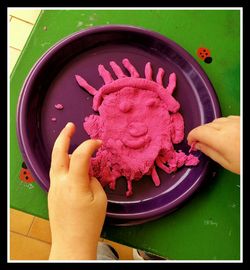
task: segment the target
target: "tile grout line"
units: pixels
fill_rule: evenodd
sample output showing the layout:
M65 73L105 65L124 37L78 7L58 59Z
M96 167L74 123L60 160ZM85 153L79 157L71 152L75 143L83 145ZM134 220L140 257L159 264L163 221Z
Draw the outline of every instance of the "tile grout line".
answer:
M21 18L11 15L10 14L11 17L21 21L29 24L33 26L35 24L33 23L32 23Z
M52 243L45 241L44 241L36 238L29 235L31 229L36 217L34 216L31 224L27 234L26 236L29 238L35 239L40 241L43 242L50 244Z
M10 232L13 232L11 233L17 234L21 236L35 240L43 243L51 245L51 243L43 240L37 239L37 238L22 234L22 233L10 230Z
M33 216L33 218L27 233L26 236L29 236L29 233L34 222L35 218L35 216Z
M9 48L11 48L20 52L22 51L22 50L14 47L10 45L9 44Z

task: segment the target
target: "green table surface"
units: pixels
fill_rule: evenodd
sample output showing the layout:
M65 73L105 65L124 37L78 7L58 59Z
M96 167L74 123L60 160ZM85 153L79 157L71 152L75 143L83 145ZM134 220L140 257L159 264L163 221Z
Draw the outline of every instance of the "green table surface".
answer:
M48 219L47 195L36 182L28 184L20 181L19 174L22 162L22 158L17 141L16 132L16 109L19 94L25 79L34 64L44 52L61 39L74 32L94 26L112 24L121 24L138 26L158 32L173 40L187 50L200 64L207 74L215 89L220 103L223 116L240 114L240 10L234 10L47 10L42 11L15 67L10 77L10 206L36 216ZM240 177L219 167L216 176L211 179L178 210L165 217L140 225L128 227L118 227L105 225L102 233L103 237L120 243L148 251L177 260L239 260L241 252L240 231ZM208 64L199 59L196 53L197 49L202 46L209 48L213 59L212 63Z

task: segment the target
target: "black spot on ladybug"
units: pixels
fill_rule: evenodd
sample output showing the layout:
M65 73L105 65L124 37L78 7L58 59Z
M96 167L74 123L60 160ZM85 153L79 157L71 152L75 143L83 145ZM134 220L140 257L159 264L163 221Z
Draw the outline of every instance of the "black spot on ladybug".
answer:
M22 162L22 168L27 169L27 167L25 163L26 162Z
M204 61L205 63L210 64L212 61L212 57L206 57Z
M28 169L25 163L26 162L22 162L22 167L19 174L19 179L24 182L26 183L30 183L35 182L35 180L32 175L30 171Z
M212 59L211 54L209 49L207 48L206 48L201 47L197 49L197 54L199 58L203 61L208 64L212 62Z

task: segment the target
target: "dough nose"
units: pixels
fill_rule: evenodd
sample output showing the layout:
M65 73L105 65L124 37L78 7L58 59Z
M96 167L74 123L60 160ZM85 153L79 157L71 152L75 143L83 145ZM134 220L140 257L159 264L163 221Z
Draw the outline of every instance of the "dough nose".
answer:
M133 122L129 124L128 127L129 134L134 137L139 137L144 135L148 133L148 129L146 125L143 123L137 122Z

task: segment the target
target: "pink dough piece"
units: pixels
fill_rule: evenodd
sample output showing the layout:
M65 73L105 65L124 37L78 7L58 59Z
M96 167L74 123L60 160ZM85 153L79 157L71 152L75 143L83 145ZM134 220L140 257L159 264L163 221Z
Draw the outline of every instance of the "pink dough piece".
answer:
M162 82L163 78L163 75L164 77L165 71L161 68L159 68L158 71L156 79L156 81L159 85L163 85L163 80Z
M147 63L145 67L145 78L141 78L138 72L128 59L124 59L122 62L124 66L129 72L132 77L127 77L117 63L111 60L110 65L118 79L114 79L109 71L107 71L103 65L98 65L99 74L103 79L105 84L98 91L82 78L76 75L76 79L80 86L94 96L93 105L93 109L99 112L99 115L91 115L85 118L83 125L84 128L91 138L102 140L103 144L98 150L95 157L91 159L91 166L90 173L99 179L103 186L108 185L110 189L115 189L117 179L122 176L127 179L127 187L126 196L130 196L133 194L132 185L133 181L139 180L145 175L151 175L155 186L160 186L160 179L155 168L156 165L169 174L174 172L179 168L183 166L194 166L198 164L199 160L194 155L188 154L188 155L181 151L175 151L174 144L180 143L184 138L184 121L182 116L178 111L180 107L179 103L172 95L176 85L176 77L175 73L170 74L168 86L164 88L163 83L164 70L160 67L156 76L156 81L154 81L151 63Z
M145 67L145 78L148 80L152 80L152 71L151 64L152 63L148 62Z
M196 157L192 155L188 155L187 158L186 162L185 160L185 165L188 166L195 166L199 163L199 159Z
M167 91L172 95L173 92L176 86L176 77L175 73L171 73L173 74L170 74L169 79L169 83L167 87Z
M52 117L51 120L52 122L56 122L58 120L54 117Z
M138 72L134 66L132 65L128 59L123 59L122 64L123 62L123 64L130 73L131 75L131 77L139 78L140 76Z
M109 71L107 71L103 65L99 65L98 67L99 75L102 76L103 80L104 80L105 84L109 84L109 83L113 82L113 79Z
M197 148L196 150L195 146L197 142L193 142L190 147L189 152L189 153L193 151L197 151Z
M61 104L57 104L53 106L58 110L61 110L65 107Z
M81 76L77 75L75 75L75 77L79 85L87 90L90 94L95 95L97 93L96 89L92 87L92 86L88 84L86 80L84 80Z
M121 67L117 65L116 62L112 61L111 60L110 65L112 68L114 72L117 77L118 78L122 78L127 77L123 72L121 68L119 68Z

